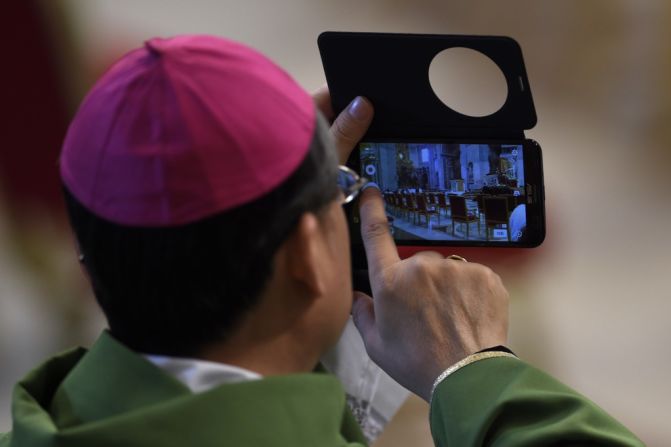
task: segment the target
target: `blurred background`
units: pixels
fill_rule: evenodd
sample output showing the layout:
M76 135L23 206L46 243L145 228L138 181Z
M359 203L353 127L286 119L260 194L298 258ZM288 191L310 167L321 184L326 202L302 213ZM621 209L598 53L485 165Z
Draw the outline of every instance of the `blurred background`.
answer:
M592 398L651 446L666 446L671 438L671 383L671 202L668 196L671 186L671 2L663 0L524 1L372 0L315 1L147 0L21 0L4 4L0 24L3 47L0 96L3 112L0 152L0 432L10 428L10 400L12 384L46 356L75 344L90 345L105 323L95 306L77 262L63 213L57 171L58 152L68 123L88 88L113 60L151 36L184 33L209 33L231 37L260 49L289 71L309 91L325 82L315 39L322 30L508 35L518 40L523 50L538 116L538 125L526 135L539 141L544 151L548 224L547 242L536 250L456 250L467 258L494 265L511 291L511 347L522 357ZM375 446L432 446L427 420L428 406L417 398L409 398ZM485 89L473 91L471 101L486 101Z

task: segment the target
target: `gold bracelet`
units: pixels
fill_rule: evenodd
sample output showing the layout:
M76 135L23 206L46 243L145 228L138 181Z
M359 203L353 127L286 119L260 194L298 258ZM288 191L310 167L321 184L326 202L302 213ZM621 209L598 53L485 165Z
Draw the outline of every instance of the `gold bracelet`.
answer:
M458 370L472 363L486 359L500 357L518 358L513 354L502 351L487 351L472 354L449 367L438 376L434 382L431 391L430 403L432 401L433 395L438 385L449 376Z

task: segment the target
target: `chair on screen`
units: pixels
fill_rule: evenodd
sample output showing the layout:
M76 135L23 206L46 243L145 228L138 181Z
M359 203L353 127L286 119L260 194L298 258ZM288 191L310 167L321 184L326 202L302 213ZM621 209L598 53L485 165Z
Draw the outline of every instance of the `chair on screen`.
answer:
M392 215L395 209L395 204L394 200L393 193L388 192L384 192L383 195L383 199L385 203L385 207L387 211Z
M451 212L452 226L452 235L455 236L455 223L459 223L466 224L466 239L469 239L470 235L470 223L478 223L478 234L480 230L480 219L474 214L468 211L466 204L466 200L464 197L456 195L449 195L449 204Z
M417 194L415 193L410 193L406 196L407 198L407 205L408 213L413 215L412 216L413 220L413 224L417 225L417 213L418 209L417 204Z
M524 203L524 197L520 196L515 196L512 194L508 194L505 196L507 200L508 212L509 214L514 210L516 206L522 203Z
M401 193L400 196L402 213L404 218L409 218L411 213L413 212L413 203L411 197L409 193Z
M484 198L488 196L489 195L478 193L475 197L474 199L477 205L478 209L478 213L477 214L479 218L481 212L483 212L484 208Z
M394 199L395 207L397 214L397 215L402 216L404 212L403 203L403 199L401 193L397 191L397 192L394 193Z
M416 211L417 215L418 223L421 223L421 216L425 216L427 228L429 227L430 219L432 215L436 215L438 219L438 225L440 225L440 215L435 206L429 205L426 197L422 194L417 194L417 206Z
M446 216L449 209L449 206L447 202L445 194L442 192L438 193L437 194L437 207L439 211L445 210L445 211Z
M505 225L507 234L507 240L511 242L511 236L509 220L508 205L508 199L505 197L488 197L483 197L485 220L485 224L486 240L489 241L490 229L494 229L499 226Z
M403 210L402 205L402 200L401 196L399 192L394 192L392 195L392 200L394 204L395 215L396 214L398 216L402 215Z

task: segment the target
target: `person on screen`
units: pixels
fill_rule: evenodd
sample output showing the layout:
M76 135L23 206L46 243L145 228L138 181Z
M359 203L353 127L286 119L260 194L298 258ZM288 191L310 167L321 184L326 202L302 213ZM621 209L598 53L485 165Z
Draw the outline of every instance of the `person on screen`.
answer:
M519 205L517 205L509 217L509 223L511 238L513 242L517 242L523 239L524 233L526 230L526 207L523 203Z
M63 188L81 260L109 326L90 349L77 348L52 357L21 380L13 391L13 431L0 436L0 447L93 446L360 446L366 443L348 408L340 382L318 366L320 357L336 342L351 313L372 359L402 385L431 404L430 423L436 445L642 445L635 436L590 401L512 354L506 347L508 324L508 294L499 277L485 266L426 250L401 261L390 235L380 192L373 187L362 192L359 205L373 297L352 290L347 225L341 204L352 200L364 184L355 173L340 167L373 118L372 104L359 96L332 122L327 90L311 97L268 58L239 43L217 37L185 35L167 39L153 39L122 57L102 77L85 98L69 128L60 159Z

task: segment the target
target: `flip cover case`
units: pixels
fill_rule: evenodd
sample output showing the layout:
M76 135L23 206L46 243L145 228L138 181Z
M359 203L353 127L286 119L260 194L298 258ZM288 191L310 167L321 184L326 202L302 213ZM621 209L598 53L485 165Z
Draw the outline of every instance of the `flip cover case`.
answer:
M318 44L334 111L337 115L357 96L366 96L375 106L375 117L363 140L421 138L431 139L510 140L525 140L524 131L534 127L537 119L521 50L517 42L510 37L492 36L404 34L387 33L325 32L318 37ZM490 116L477 117L464 115L448 107L435 94L429 80L429 66L436 55L447 48L463 47L483 53L498 65L506 79L508 94L503 106ZM352 238L352 266L354 289L370 294L366 257L358 231L350 231Z
M521 50L516 41L508 37L484 36L334 32L324 32L317 39L334 110L338 114L358 95L368 97L375 106L375 117L366 138L441 138L524 139L524 131L536 125L536 115ZM464 47L483 53L494 61L504 74L508 88L508 96L502 107L494 114L482 117L467 116L449 108L434 93L428 78L429 67L434 57L443 50L455 47Z

